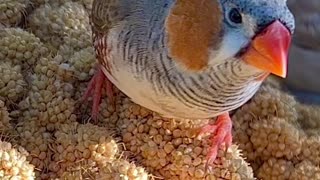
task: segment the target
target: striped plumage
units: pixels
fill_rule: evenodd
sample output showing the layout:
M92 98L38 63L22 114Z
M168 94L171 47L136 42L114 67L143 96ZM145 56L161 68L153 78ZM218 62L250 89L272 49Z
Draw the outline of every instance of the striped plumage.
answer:
M254 52L248 58L257 57L255 50L250 49L250 44L254 44L253 47L260 47L251 42L264 29L277 29L280 37L274 41L280 41L287 42L287 34L292 33L294 28L293 19L285 4L284 0L155 0L94 0L91 19L94 45L101 69L108 79L136 103L161 114L167 117L193 119L212 118L221 115L221 121L226 132L221 136L216 134L216 147L224 141L231 143L231 132L230 119L226 113L239 107L251 98L261 85L263 78L270 73L265 69L258 68L260 64L251 60L244 62L246 51ZM232 26L226 21L225 13L231 11L232 7L237 7L243 18L243 26ZM216 156L216 149L212 148L211 156ZM269 24L278 19L283 25L277 23ZM288 47L279 46L279 52ZM268 31L266 36L274 38ZM282 34L286 34L284 40L280 38ZM281 53L281 61L285 57ZM271 56L277 56L272 51ZM202 7L203 11L197 9ZM278 46L277 42L274 46Z
M246 64L237 59L230 59L207 69L201 72L190 73L177 66L168 53L166 42L166 36L163 28L168 11L168 9L161 9L161 4L154 5L153 15L145 16L148 12L137 11L136 16L141 15L139 19L146 19L149 21L137 21L135 16L127 17L126 21L119 22L116 26L108 30L108 35L102 34L98 31L94 31L94 43L96 48L97 56L103 58L98 58L107 76L117 87L131 98L135 102L152 110L160 113L166 116L178 118L210 118L237 108L251 98L257 90L262 81L255 81L257 77L261 76L264 72ZM159 1L165 3L171 1Z

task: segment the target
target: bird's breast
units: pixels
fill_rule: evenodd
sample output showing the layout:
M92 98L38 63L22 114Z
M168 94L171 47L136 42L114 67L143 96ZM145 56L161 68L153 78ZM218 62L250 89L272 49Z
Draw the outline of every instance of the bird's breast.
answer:
M134 102L140 105L167 117L196 119L209 118L214 117L222 113L236 109L250 99L258 89L261 82L253 80L255 76L259 76L258 72L248 73L253 70L246 66L242 67L241 63L232 64L221 64L203 73L193 74L179 70L167 53L164 37L160 34L150 39L146 38L146 34L140 34L136 31L131 32L120 27L109 32L107 44L110 48L108 55L109 71L107 67L102 68L104 72L113 84L114 84Z

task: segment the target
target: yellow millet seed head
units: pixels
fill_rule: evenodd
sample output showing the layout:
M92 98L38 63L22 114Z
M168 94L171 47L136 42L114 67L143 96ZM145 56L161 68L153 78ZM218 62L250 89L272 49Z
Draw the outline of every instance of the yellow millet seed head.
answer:
M320 179L320 170L319 166L318 166L314 164L310 161L306 160L303 160L303 161L295 165L294 169L289 179L296 180L305 180L316 179Z
M18 144L25 148L29 155L27 156L27 160L32 164L35 166L36 176L43 174L46 169L47 169L48 165L51 160L51 156L52 152L50 148L50 142L52 142L52 134L46 131L47 130L43 127L39 127L37 122L35 121L37 120L28 119L21 122L17 125L17 131L19 135L18 140Z
M6 107L4 102L0 100L0 134L4 134L11 133L9 132L13 130L12 124L11 126L10 122L11 118L9 117L9 113L7 107Z
M26 17L26 9L29 4L30 4L29 0L1 0L0 5L0 22L8 27L11 26L17 26L22 20L25 15Z
M19 65L22 66L22 71L27 70L35 64L40 57L46 57L48 54L48 50L43 44L38 37L31 33L19 28L5 28L0 30L0 59L3 61L11 62L15 65Z
M113 85L114 101L114 105L113 103L112 105L110 100L107 96L105 87L104 89L103 87L101 101L99 107L99 111L97 119L98 120L97 125L104 127L106 126L111 130L116 130L117 126L118 120L122 118L123 114L121 111L123 105L122 101L124 97L124 95L114 86ZM78 105L76 109L77 110L77 114L80 114L81 119L79 120L82 122L88 122L92 121L90 117L91 113L92 105L92 96L91 96L89 97L88 98L88 103L80 103L76 104ZM74 99L80 99L82 98L84 93L87 89L89 81L83 83L75 82L75 86L76 90L75 92Z
M301 132L294 126L290 124L282 118L276 118L274 117L269 119L264 119L253 121L249 124L249 130L246 131L247 133L245 138L240 134L244 132L235 130L236 132L234 135L235 139L244 146L244 150L246 156L250 161L254 161L258 157L264 160L271 158L269 157L282 158L284 157L290 160L296 156L300 154L302 147L302 136ZM247 143L251 143L250 147L248 148L245 147Z
M233 133L234 141L239 144L240 149L242 149L245 157L247 157L254 165L258 162L255 158L262 157L268 158L272 155L274 157L280 157L285 156L290 159L294 156L298 154L301 149L301 140L298 139L301 137L299 130L300 126L297 121L298 117L298 113L294 107L298 104L292 96L281 91L270 87L271 86L263 86L251 100L240 108L236 110L234 115L232 116L233 126ZM281 138L290 137L287 142L291 143L283 143L277 144L278 142L271 143L267 140L269 135L274 138L280 136ZM272 133L273 130L277 133ZM288 151L293 150L292 153Z
M55 5L45 4L41 6L31 13L28 17L28 25L29 29L37 35L41 39L45 42L49 42L58 49L61 44L63 44L63 37L70 35L71 32L75 31L79 31L83 32L91 29L89 27L89 19L87 13L82 5L76 2L69 1L61 5L53 4Z
M57 55L53 58L53 61L56 66L57 67L55 71L59 78L66 82L68 82L72 83L77 86L78 85L79 85L78 81L89 81L90 79L94 74L95 73L96 61L93 48L89 47L90 48L85 48L77 52L72 51L72 54L69 58L69 55L63 54L59 51ZM70 48L69 46L66 47Z
M77 115L73 114L74 108L74 100L70 98L65 98L62 96L57 96L52 99L52 101L46 104L47 109L43 112L40 112L39 119L41 121L42 125L44 125L48 128L46 129L51 131L58 128L59 124L74 122L76 121L76 116Z
M270 86L272 88L279 89L279 91L282 87L282 83L281 80L283 80L278 77L273 75L269 75L268 79L267 77L266 79L263 83L264 86Z
M267 161L265 161L261 167L259 169L257 173L257 177L259 178L266 179L272 179L276 180L289 179L294 170L294 166L292 162L284 159L280 159L272 158Z
M75 77L80 81L86 81L90 80L91 76L95 75L94 74L96 61L94 49L92 47L88 47L90 48L87 48L75 53L69 60L68 65L69 63L71 67Z
M269 86L263 86L250 101L237 110L234 116L233 115L233 120L245 124L247 120L252 121L261 118L277 117L282 118L291 123L297 123L298 114L295 108L297 103L293 96L282 91L277 89L272 88Z
M104 126L106 126L111 129L116 129L117 127L117 123L119 119L119 115L117 109L120 109L121 103L121 99L120 97L115 95L115 106L112 106L108 98L106 97L104 97L101 101L100 106L100 110L98 118L99 122L99 125Z
M95 176L97 172L97 168L96 167L92 168L91 166L84 165L82 166L78 166L77 168L63 172L59 179L68 180L78 180L89 179L93 179Z
M70 0L29 0L31 1L33 6L35 7L39 7L41 5L47 4L52 5L59 6L67 2L70 2Z
M96 174L95 179L114 180L120 180L124 179L129 180L148 180L150 175L147 173L143 167L136 166L134 163L130 163L129 161L121 159L117 159L111 163L107 163L106 166L99 168L97 175Z
M34 167L32 164L27 161L27 159L28 153L21 147L13 147L10 143L2 141L0 141L0 179L22 179L31 180L35 178Z
M320 123L320 106L307 105L303 104L298 104L297 103L296 108L299 114L299 118L298 119L299 123L304 131L309 135L320 135L319 133Z
M36 7L38 7L45 4L48 4L56 6L60 6L66 3L66 2L70 2L70 0L29 0L31 1L33 6ZM90 10L91 12L93 0L72 0L73 2L77 2L84 6L87 11L91 13Z
M153 112L145 113L141 111L143 108L133 103L127 98L123 98L122 105L119 113L120 118L117 126L121 128L122 138L125 145L126 149L132 153L137 161L141 163L148 171L158 177L162 177L166 179L212 179L216 178L235 179L252 179L253 175L252 170L249 166L236 151L229 149L226 157L224 153L219 153L219 167L215 168L209 173L205 174L206 155L211 143L208 136L201 139L196 138L197 133L201 127L209 122L209 120L179 120L163 118Z
M47 76L45 77L50 79L55 80L57 79L60 62L58 62L58 58L57 57L51 58L53 57L40 57L38 61L36 65L35 65L33 69L34 72L35 73L30 76L41 75ZM32 84L32 81L31 82Z
M15 66L11 64L13 63L7 62L0 62L0 99L1 99L7 103L5 104L10 104L15 103L20 101L26 93L27 88L27 84L21 71L21 66L17 65Z
M21 119L36 119L37 126L44 127L49 131L53 131L58 128L59 124L70 122L75 122L77 117L73 112L75 107L75 101L72 97L73 92L74 88L73 88L72 84L66 83L54 77L48 77L47 75L39 74L34 74L30 77L31 81L31 89L28 93L27 97L19 103L19 107L23 112Z
M180 145L177 150L174 149L172 153L173 162L168 164L165 167L153 173L157 176L160 176L166 179L217 179L236 179L238 180L243 179L247 179L249 180L254 179L252 169L246 161L242 158L237 146L233 145L226 151L224 150L219 150L218 154L218 158L213 167L209 166L207 173L205 170L205 166L206 160L205 156L207 152L205 148L195 149L190 149L186 146ZM196 154L200 154L197 157Z
M314 164L320 164L320 137L318 136L312 136L310 137L305 137L304 142L303 140L302 147L303 147L300 156L299 154L299 159L309 160L310 161Z
M76 123L72 123L61 125L59 129L54 133L55 140L56 138L54 148L57 151L54 155L54 162L62 162L59 165L58 175L61 176L65 171L69 171L76 168L80 167L84 164L89 164L92 169L97 166L102 166L115 160L116 156L119 152L116 140L112 138L110 134L106 128L100 127L90 124L80 124Z
M63 44L60 45L58 49L58 55L62 55L65 60L65 62L69 61L69 60L73 55L79 51L81 51L84 49L88 48L92 48L92 34L91 27L88 25L90 24L86 24L84 29L80 29L72 30L68 33L68 36L64 36L63 39Z

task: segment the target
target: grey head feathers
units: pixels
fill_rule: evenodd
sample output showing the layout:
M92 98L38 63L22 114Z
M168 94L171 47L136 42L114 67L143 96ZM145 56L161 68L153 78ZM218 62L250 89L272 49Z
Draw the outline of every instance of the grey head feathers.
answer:
M254 19L255 19L257 27L256 31L259 31L275 20L278 20L284 24L288 29L291 33L293 33L295 28L295 23L293 15L290 11L287 6L286 1L282 0L220 0L222 6L225 11L226 4L233 4L240 12L241 13L245 15L248 15Z

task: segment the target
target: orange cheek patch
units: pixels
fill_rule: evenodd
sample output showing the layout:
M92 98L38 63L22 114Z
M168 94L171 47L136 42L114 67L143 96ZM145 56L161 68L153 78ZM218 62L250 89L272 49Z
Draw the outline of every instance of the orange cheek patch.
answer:
M166 29L168 37L168 45L170 54L174 60L185 66L189 70L198 71L203 69L208 65L209 55L209 46L215 46L221 41L219 34L221 30L222 17L222 13L218 4L217 0L177 0L176 4L172 8L166 21Z

